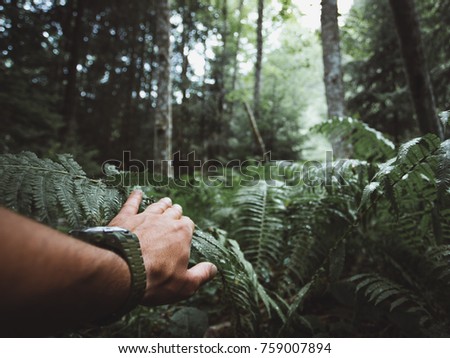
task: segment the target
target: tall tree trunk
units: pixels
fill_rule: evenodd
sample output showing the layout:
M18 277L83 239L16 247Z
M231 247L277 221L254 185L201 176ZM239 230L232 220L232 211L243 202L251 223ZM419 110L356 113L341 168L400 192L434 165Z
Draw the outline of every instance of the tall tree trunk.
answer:
M266 157L266 147L263 139L261 135L256 121L253 113L252 112L251 108L248 103L244 101L243 103L249 119L253 134L254 134L257 144L261 152L261 158L263 162L265 162L267 158Z
M443 131L436 111L434 97L430 78L426 63L421 36L419 23L415 7L413 0L405 0L401 1L395 0L390 0L390 4L394 18L402 53L411 96L421 132L424 134L429 133L434 133L443 139Z
M63 84L64 80L64 67L65 63L64 56L57 56L55 59L55 67L49 69L49 73L48 75L56 93L64 93L64 88ZM59 0L53 0L52 5L56 22L60 23L63 32L67 27L66 23L70 17L67 10L67 6L61 6ZM66 53L65 48L64 40L61 40L60 44L61 52Z
M322 0L321 4L322 8L321 15L321 36L323 52L324 74L324 80L328 110L328 118L339 117L343 117L345 112L344 97L344 92L342 74L338 20L337 0ZM331 142L335 156L341 158L348 154L341 142L341 138L332 138Z
M225 88L225 70L228 60L228 0L223 0L222 5L222 35L223 47L221 57L221 68L219 72L218 78L220 82L219 85L219 98L218 105L219 115L222 119L224 110L225 102L226 89Z
M156 109L155 101L151 93L153 89L154 81L156 73L155 66L155 55L156 57L154 42L154 38L151 43L147 39L150 34L155 34L155 27L154 22L155 13L152 11L143 15L148 18L147 19L144 24L143 29L143 38L141 50L141 57L142 61L141 72L141 87L148 95L144 106L145 118L151 123L155 123L155 107ZM155 150L155 146L153 142L146 144L144 150L152 154L153 158L155 157L154 150ZM148 71L144 65L148 62Z
M136 87L137 59L138 41L137 37L138 37L136 29L137 25L133 24L130 34L130 64L127 71L128 77L127 94L125 106L121 120L122 149L132 151L133 149L133 145L132 134L136 124L135 117L135 109L134 96L140 91ZM133 9L133 12L137 11L137 9ZM132 16L138 16L134 13Z
M255 68L254 98L254 116L256 121L260 120L260 107L261 85L262 59L263 59L263 29L264 7L264 0L258 0L258 8L257 31L257 54Z
M9 55L13 61L17 68L21 68L22 56L23 47L21 43L20 32L20 26L19 22L20 16L19 0L11 0L10 7L10 11L9 15L11 23L10 24L11 28L9 38L10 44L12 48L9 52Z
M172 176L171 164L172 154L172 107L171 98L172 94L171 71L171 46L170 37L171 33L170 12L170 0L161 0L156 2L157 24L155 43L158 49L158 85L157 106L155 114L154 153L155 167L166 175Z
M223 156L223 144L226 140L226 124L224 120L225 104L226 91L225 84L226 69L228 62L228 0L222 0L222 18L221 33L223 46L220 58L219 66L215 68L215 73L217 93L217 113L215 127L211 137L212 141L210 147L214 151L213 155L217 157Z
M340 47L338 20L337 0L322 0L321 25L321 35L323 50L324 74L324 78L329 117L342 117L345 111L344 106L344 95L342 75Z
M239 67L238 54L239 56L240 47L242 32L242 24L243 10L244 0L240 0L238 10L239 15L238 19L237 36L236 40L234 57L232 81L231 84L231 89L229 90L234 91L236 88L237 78ZM230 108L230 113L231 117L233 116L234 112L234 101L231 101Z
M70 47L70 56L68 65L67 82L65 93L64 106L63 113L66 125L65 136L65 141L71 143L75 140L77 128L76 117L76 105L78 97L77 88L77 68L80 58L80 49L83 36L82 25L82 21L85 5L85 0L76 0L74 4L73 14L74 18L74 22Z
M183 32L181 35L181 46L180 46L182 54L182 63L181 82L180 87L182 95L182 103L183 105L187 97L187 93L189 86L188 70L189 66L188 55L185 51L188 52L189 47L189 38L190 32L192 28L192 18L190 6L186 2L186 0L183 0L182 2L183 28Z

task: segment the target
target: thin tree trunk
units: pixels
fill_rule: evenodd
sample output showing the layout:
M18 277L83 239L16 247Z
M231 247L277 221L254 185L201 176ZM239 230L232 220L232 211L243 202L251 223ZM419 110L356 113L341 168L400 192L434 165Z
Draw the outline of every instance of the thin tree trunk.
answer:
M239 14L237 31L237 35L235 47L234 62L233 67L233 71L231 87L231 91L234 91L236 88L237 78L239 67L238 54L239 56L240 47L242 32L242 17L243 10L244 0L240 0L240 1L238 9ZM234 101L231 101L230 108L230 113L231 117L233 116L234 112Z
M321 4L322 8L321 15L321 36L323 52L324 74L324 81L326 93L326 98L329 118L338 117L343 117L345 113L344 94L340 48L339 30L338 23L338 17L337 0L322 0ZM340 137L330 139L334 154L337 158L343 158L349 154L350 148L345 149Z
M129 69L127 72L129 77L128 78L127 99L125 109L122 118L122 122L121 135L123 140L122 143L122 148L125 150L133 151L132 144L133 143L132 136L132 132L135 125L135 114L134 97L139 90L136 91L137 56L137 51L138 43L137 38L136 25L133 25L131 32L129 41L131 45L130 54L130 62Z
M186 0L183 0L182 4L183 8L183 28L181 48L183 60L182 61L181 83L180 87L182 95L182 104L184 103L187 97L187 93L189 86L189 80L187 74L189 66L188 58L186 53L185 55L185 50L187 49L189 38L190 31L192 27L192 18L190 9L188 4L186 4Z
M200 141L202 149L202 156L203 162L209 161L207 160L213 157L211 155L211 146L209 142L208 133L208 126L211 123L207 119L207 115L205 110L202 110L200 120ZM208 86L206 82L207 66L206 61L203 68L203 73L204 73L202 81L202 93L205 94L208 90ZM202 106L202 108L206 108L206 102L205 95L201 95L200 99ZM206 46L206 42L202 43Z
M225 89L225 69L227 64L228 56L228 0L223 0L222 5L222 17L223 21L222 24L222 33L223 47L221 57L221 68L219 72L218 78L220 82L219 85L219 101L218 105L219 115L222 119L224 110L226 90Z
M252 130L254 134L259 148L261 152L261 155L262 161L266 161L266 149L264 141L261 135L255 118L251 108L247 102L244 102L244 106L248 116Z
M215 151L214 155L219 157L223 156L223 142L226 141L226 133L225 135L226 126L224 122L225 102L226 93L225 82L225 78L228 59L228 0L222 0L222 20L221 33L223 46L220 59L220 67L215 69L216 76L218 97L217 100L217 119L215 125L215 129L212 133L212 147Z
M189 128L191 115L190 112L190 107L185 105L189 95L189 86L190 82L188 77L189 63L188 57L189 53L189 45L190 36L193 26L193 22L190 4L186 0L182 0L180 4L181 6L180 13L182 17L183 25L183 30L181 36L180 50L182 57L181 72L180 76L181 106L184 109L173 118L174 131L173 132L173 151L177 153L182 151L183 147L184 128ZM176 173L180 173L178 169Z
M156 2L157 19L156 40L155 42L158 49L158 87L157 106L155 116L155 128L154 145L155 167L161 169L161 173L171 176L172 174L171 166L172 152L172 110L171 97L172 93L171 72L171 47L170 36L171 32L170 13L170 0L162 0Z
M64 92L63 79L64 81L64 70L63 70L65 62L64 56L56 56L55 63L56 68L50 68L49 79L50 77L53 84L55 92L60 93ZM67 5L65 6L60 5L60 0L53 0L53 5L52 5L55 10L56 21L60 22L64 34L64 29L67 28L66 23L70 17L67 13ZM61 40L60 48L64 51L60 51L66 54L64 40Z
M321 25L322 30L321 35L323 50L324 74L324 79L326 90L326 96L328 108L328 115L330 118L335 117L342 117L345 111L344 104L344 95L342 75L339 33L338 20L337 0L322 0Z
M258 9L257 32L257 54L255 68L255 73L254 96L254 111L255 120L258 121L260 120L260 107L261 85L262 59L263 59L263 29L264 7L264 0L258 0Z
M154 33L156 29L151 29L151 22L146 21L143 32L143 37L144 39L142 43L141 54L142 60L141 75L143 83L141 85L144 89L149 95L146 108L148 114L153 113L154 103L152 99L151 93L153 89L154 76L156 71L155 68L155 48L154 43L148 44L146 39L149 33ZM145 66L146 61L149 65L149 71L146 71ZM150 116L148 120L153 120Z
M443 139L444 135L436 110L432 86L426 63L426 60L422 42L419 23L415 7L413 0L405 0L401 1L395 0L390 0L390 3L397 31L402 53L411 96L420 129L423 134L429 133L433 133Z
M70 55L68 66L67 82L65 94L64 107L64 117L66 125L65 140L70 143L74 141L77 132L76 113L76 103L78 98L77 87L77 67L80 57L80 48L83 36L82 25L82 20L84 12L85 0L77 0L74 9L74 25L71 38Z
M16 0L11 0L10 7L10 15L9 13L11 23L10 24L11 28L10 33L10 41L12 49L9 51L9 55L12 59L14 64L20 68L21 66L22 58L21 51L23 47L20 43L19 17L20 10L19 7L19 2Z

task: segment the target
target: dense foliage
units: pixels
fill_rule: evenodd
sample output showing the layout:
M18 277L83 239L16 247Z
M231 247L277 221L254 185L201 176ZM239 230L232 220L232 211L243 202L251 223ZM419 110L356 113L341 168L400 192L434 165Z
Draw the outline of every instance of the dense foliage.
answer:
M99 175L99 163L112 158L121 159L123 150L132 151L133 157L144 161L153 157L154 120L157 101L159 59L155 39L156 29L155 6L154 2L88 1L84 0L54 1L5 0L0 3L0 83L1 151L12 153L27 149L45 156L60 152L71 152L89 174ZM171 59L173 84L173 149L186 155L194 150L201 159L246 159L258 151L243 104L251 101L253 75L251 70L255 39L252 4L229 0L215 2L178 0L172 2L172 18L173 54ZM296 101L309 91L298 86L298 80L307 64L293 58L284 64L288 72L271 66L264 70L268 85L263 87L260 128L268 148L280 159L299 159L302 137L299 131L301 112L306 103ZM300 23L289 15L292 11L286 0L282 7L267 5L266 10L266 26L279 27L284 38L291 30L283 27L282 21ZM286 58L286 50L277 49L273 56ZM298 48L312 48L306 41L300 41ZM288 87L285 82L296 70Z
M348 112L353 116L360 118L371 126L388 134L393 138L397 144L418 134L418 128L413 123L412 119L415 115L408 90L406 78L403 67L403 62L392 15L388 0L375 1L357 0L354 5L342 30L342 43L346 61L344 73ZM437 108L441 111L448 109L450 105L449 98L450 68L447 53L447 46L449 35L448 27L444 25L449 21L449 3L445 1L426 1L415 1L420 17L421 30Z
M318 132L343 134L359 155L354 159L332 164L315 165L305 172L308 163L279 164L271 179L267 176L253 181L244 180L244 174L224 172L241 184L229 187L212 185L197 175L189 187L179 187L175 181L165 187L143 186L147 196L155 198L170 193L178 202L185 203L185 211L203 225L206 231L197 230L194 236L194 260L208 259L219 267L220 276L190 300L177 306L149 309L139 308L113 326L81 333L83 335L152 336L200 336L204 334L216 336L324 336L441 337L450 335L449 307L450 189L450 143L429 135L409 141L396 150L382 134L352 119L330 121L316 128ZM104 206L115 207L123 201L129 188L112 185L111 176L126 177L134 174L110 170L108 178L96 181L88 180L80 167L69 156L58 156L55 161L39 159L30 152L19 155L2 155L0 162L2 204L49 223L61 225L63 218L69 226L84 223L105 223L111 216ZM269 172L259 164L252 172L262 175ZM94 190L102 200L89 204ZM195 208L187 203L197 203Z

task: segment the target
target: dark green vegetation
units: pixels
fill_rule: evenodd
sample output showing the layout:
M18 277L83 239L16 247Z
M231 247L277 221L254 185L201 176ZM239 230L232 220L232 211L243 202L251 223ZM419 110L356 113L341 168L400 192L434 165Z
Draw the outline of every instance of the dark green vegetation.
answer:
M158 13L169 1L67 0L0 0L0 204L65 231L77 226L106 224L117 212L130 190L139 184L148 196L142 208L154 199L170 195L198 225L193 241L192 262L207 259L218 265L220 276L190 299L177 305L154 308L138 308L114 325L72 334L86 336L168 337L207 336L414 337L450 337L450 143L420 129L414 106L421 100L411 95L389 1L356 0L339 33L345 95L344 114L357 119L327 120L319 33L302 27L303 18L294 0L224 0L210 1L172 0L170 22L162 26ZM425 55L434 96L436 112L441 112L448 139L448 110L450 106L450 63L448 57L450 3L445 0L415 1ZM102 163L109 159L122 160L124 150L143 162L161 157L155 143L163 139L185 158L195 150L195 158L213 164L249 159L240 171L227 169L208 177L193 168L193 159L181 174L190 184L181 186L178 177L167 185L142 181L148 172L129 171L131 163L126 161L101 173ZM313 134L322 134L331 139L333 146L352 159L335 166L308 162L307 152L323 159L324 150ZM173 36L170 60L158 51L169 31ZM275 162L257 165L265 147ZM173 123L172 139L167 141L164 132L169 122ZM261 180L249 182L247 173L258 173ZM275 168L276 181L267 177L271 165ZM173 120L163 122L169 112Z
M309 176L309 181L318 183L315 187L299 181L300 163L285 167L278 173L285 181L258 181L240 188L208 187L200 181L192 188L180 188L173 182L167 187L144 187L145 193L154 198L169 194L177 201L186 204L185 209L206 231L196 230L193 243L193 261L204 259L214 262L219 267L219 277L190 300L176 306L149 309L139 308L113 326L80 334L86 335L149 336L201 336L209 325L223 325L214 334L221 336L384 336L442 337L450 335L450 264L450 141L442 142L435 135L426 135L403 144L396 153L392 144L379 133L353 120L326 122L315 130L342 135L352 132L351 143L360 155L333 169L322 166ZM69 156L60 156L54 161L39 159L30 152L19 155L3 155L0 160L1 196L3 204L47 223L76 225L106 224L125 197L127 187L108 187L104 181L88 179L80 167ZM198 207L189 206L194 201Z
M85 0L53 1L4 0L0 2L0 127L1 131L0 150L13 153L22 150L30 150L42 155L68 152L73 154L89 173L99 175L99 164L108 159L122 159L122 150L131 150L134 158L144 161L153 158L159 65L160 59L156 50L156 2L89 1ZM185 155L195 149L198 158L229 159L250 157L259 151L254 142L243 102L252 100L252 81L251 62L254 28L248 17L253 4L242 6L240 15L238 1L229 1L228 14L219 2L173 0L172 34L174 38L172 59L173 103L173 149ZM306 89L293 89L294 82L286 86L287 72L308 67L305 58L285 63L286 71L267 68L267 86L261 90L261 120L259 126L268 147L278 157L285 159L298 159L301 142L299 112L306 104L301 98ZM267 21L273 26L280 27L284 18L289 24L288 13L268 7L266 11ZM286 49L276 51L266 59L273 63L276 55L285 57ZM248 66L244 75L240 66ZM237 33L242 40L237 43Z
M351 56L344 69L345 87L347 91L347 104L348 112L364 121L373 127L392 136L395 142L399 143L418 134L418 128L410 123L415 115L408 90L392 14L390 10L388 1L360 1L356 2L342 31L342 44L344 52ZM449 84L450 80L450 64L446 55L450 33L448 26L441 26L450 20L450 4L446 1L415 1L420 17L423 42L428 64L429 71L434 90L436 105L441 111L450 108Z

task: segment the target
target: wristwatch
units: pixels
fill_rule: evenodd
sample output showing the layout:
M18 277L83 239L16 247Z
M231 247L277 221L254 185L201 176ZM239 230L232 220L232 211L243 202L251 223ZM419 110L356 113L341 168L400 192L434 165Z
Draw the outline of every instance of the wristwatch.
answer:
M144 263L142 256L139 240L136 235L126 229L118 227L93 227L82 229L69 231L71 236L98 247L112 251L124 259L128 264L131 274L131 289L127 299L123 307L118 311L96 323L102 325L110 324L117 320L137 306L141 300L144 294L146 286L146 275Z

